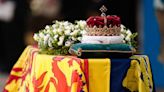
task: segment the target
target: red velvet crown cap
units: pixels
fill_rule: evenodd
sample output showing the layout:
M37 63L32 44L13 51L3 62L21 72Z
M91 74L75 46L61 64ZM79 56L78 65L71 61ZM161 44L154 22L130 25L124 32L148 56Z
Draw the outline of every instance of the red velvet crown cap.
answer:
M121 21L120 22L120 17L119 17L115 15L109 15L107 16L92 16L87 19L87 21L86 21L88 26L91 27L96 26L97 27L101 27L99 26L104 27L105 25L109 27L110 24L112 27L115 26L120 27ZM104 20L105 20L106 17L107 23L105 24Z

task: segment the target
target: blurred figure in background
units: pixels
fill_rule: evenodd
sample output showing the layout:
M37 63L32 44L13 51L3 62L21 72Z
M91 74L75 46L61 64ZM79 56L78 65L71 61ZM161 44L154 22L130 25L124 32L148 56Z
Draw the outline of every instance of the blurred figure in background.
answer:
M0 0L0 20L4 22L9 22L13 19L14 15L15 7L16 5L14 1Z
M30 12L28 14L27 29L27 31L25 33L25 43L26 45L30 45L35 44L34 40L33 39L33 35L36 31L37 32L42 29L47 25L51 24L53 20L58 19L60 19L59 15L61 6L61 0L29 0L29 4Z
M12 67L15 63L24 49L25 47L23 39L23 35L26 29L26 25L27 11L27 2L24 0L0 0L0 32L1 36L0 37L1 41L0 50L1 51L0 56L0 71L6 72L10 72L10 71Z
M160 34L161 36L160 35L161 40L160 49L159 61L161 61L164 65L164 0L155 0L154 3L155 8L156 12L157 19L159 27Z

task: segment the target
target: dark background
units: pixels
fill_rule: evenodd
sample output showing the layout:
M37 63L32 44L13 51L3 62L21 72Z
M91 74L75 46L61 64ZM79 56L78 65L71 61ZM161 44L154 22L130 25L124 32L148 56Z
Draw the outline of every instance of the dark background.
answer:
M135 29L137 23L136 22L136 17L137 5L138 1L136 0L98 0L96 3L96 0L63 0L63 7L62 14L64 14L64 19L67 20L72 21L72 22L77 19L79 20L82 19L86 20L89 16L95 15L99 15L102 13L99 10L99 8L103 5L105 5L108 9L109 10L105 13L108 15L116 15L120 16L121 20L122 20L122 24L123 24L127 27L131 29L131 31L136 31L136 27Z

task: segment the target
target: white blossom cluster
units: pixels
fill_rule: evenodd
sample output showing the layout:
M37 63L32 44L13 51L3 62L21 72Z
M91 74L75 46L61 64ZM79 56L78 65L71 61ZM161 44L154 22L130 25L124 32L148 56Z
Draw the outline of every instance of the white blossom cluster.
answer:
M135 38L138 34L137 33L133 33L129 30L131 29L126 28L122 23L121 26L121 37L122 35L124 39L124 43L126 43L135 47L137 43L136 44Z
M124 43L126 41L131 41L131 38L130 38L132 34L133 33L122 24L121 25L121 37L122 35L124 39Z
M41 30L37 33L35 33L33 37L36 42L37 40L39 48L43 50L51 50L49 49L54 50L52 49L56 50L57 49L68 48L73 44L81 41L83 32L85 31L86 26L86 22L82 20L78 20L80 21L75 21L75 23L74 24L70 22L66 21L55 21L53 25L48 25L44 28L46 29Z

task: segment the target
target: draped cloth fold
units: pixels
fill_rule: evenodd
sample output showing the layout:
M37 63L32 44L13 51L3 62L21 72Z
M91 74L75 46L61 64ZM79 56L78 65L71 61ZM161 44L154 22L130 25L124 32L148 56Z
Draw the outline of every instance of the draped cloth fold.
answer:
M132 92L153 92L156 90L153 90L153 80L152 75L151 68L150 64L149 59L147 56L143 55L133 55L135 56L131 57L132 60L130 64L130 67L127 72L126 76L123 81L123 86L130 90Z
M109 92L110 90L110 59L81 59L76 57L70 56L59 56L40 54L38 53L38 49L31 46L28 46L24 51L14 66L9 76L8 80L6 84L3 92Z

